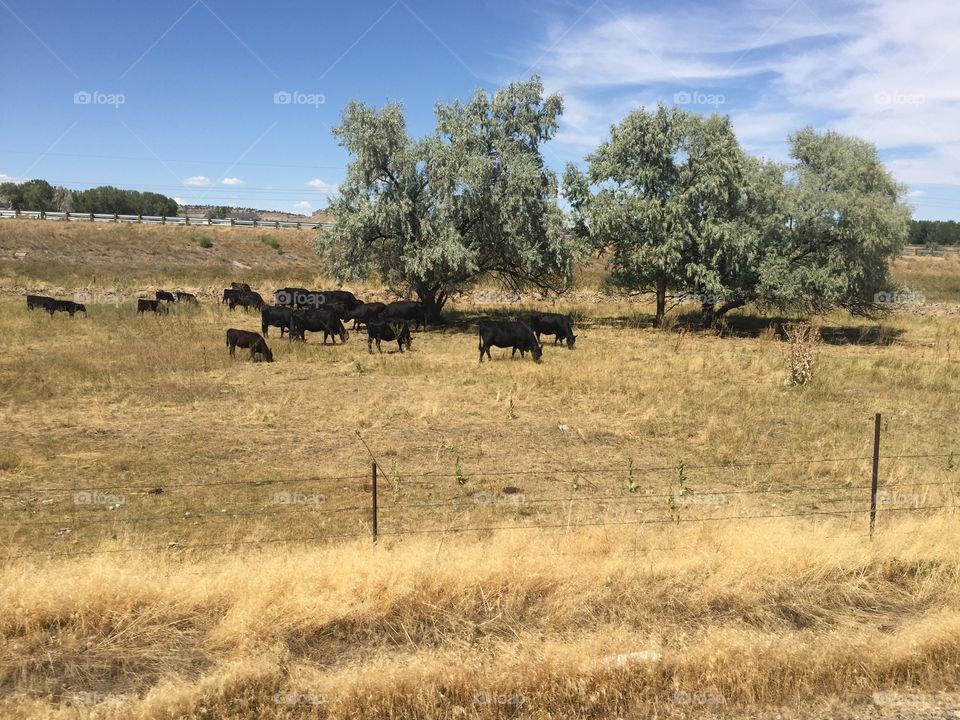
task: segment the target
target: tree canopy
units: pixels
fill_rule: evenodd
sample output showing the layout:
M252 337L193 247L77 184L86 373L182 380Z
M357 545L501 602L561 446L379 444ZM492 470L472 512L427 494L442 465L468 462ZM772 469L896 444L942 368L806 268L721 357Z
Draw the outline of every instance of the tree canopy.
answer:
M892 287L888 263L903 250L910 210L904 201L905 188L896 184L869 143L830 132L819 134L807 127L790 137L792 162L782 165L752 158L740 149L728 118L706 117L661 105L653 112L637 110L611 129L610 138L588 157L586 173L568 165L563 184L580 234L610 258L611 283L622 290L653 293L657 301L656 322L662 322L668 297L698 300L707 325L733 308L749 304L811 312L842 308L856 314L873 315L884 309L876 301L877 294Z
M451 293L463 290L481 278L493 278L513 288L530 287L561 291L570 282L579 244L565 229L563 214L557 204L558 181L544 162L539 148L554 135L563 104L559 95L544 96L542 83L535 77L490 94L480 90L466 103L437 104L435 132L418 140L408 135L402 106L393 103L379 110L358 102L349 103L334 134L353 157L338 196L329 207L335 226L318 234L317 249L339 281L376 277L400 291L413 291L425 305L434 321Z

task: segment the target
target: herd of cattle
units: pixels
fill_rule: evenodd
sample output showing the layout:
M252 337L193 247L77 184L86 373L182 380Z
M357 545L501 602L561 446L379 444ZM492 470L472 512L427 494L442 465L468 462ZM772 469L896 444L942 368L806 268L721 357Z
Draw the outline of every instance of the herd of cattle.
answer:
M260 312L262 334L233 328L226 331L226 344L232 358L237 347L248 349L252 360L273 362L273 354L266 342L270 327L279 327L281 338L286 332L290 339L304 341L306 332L323 333L323 342L346 343L349 334L343 322L352 320L354 331L365 325L369 353L375 343L381 353L381 341L397 342L400 353L412 346L411 324L416 331L427 326L427 317L424 305L417 301L364 302L348 291L338 290L312 291L302 288L283 288L272 293L274 304L270 305L246 283L231 283L231 287L224 289L221 300L232 312L237 307ZM491 360L490 347L510 348L512 358L518 350L523 358L528 351L538 363L542 356L541 335L554 335L554 345L564 342L572 349L576 341L570 316L553 313L534 313L519 321L481 321L479 328L480 363L485 355ZM153 299L137 298L137 313L153 312L163 314L169 311L166 303L198 304L197 298L191 293L157 290ZM78 311L87 312L83 304L43 296L27 295L27 309L43 308L52 315L58 311L68 312L71 317Z

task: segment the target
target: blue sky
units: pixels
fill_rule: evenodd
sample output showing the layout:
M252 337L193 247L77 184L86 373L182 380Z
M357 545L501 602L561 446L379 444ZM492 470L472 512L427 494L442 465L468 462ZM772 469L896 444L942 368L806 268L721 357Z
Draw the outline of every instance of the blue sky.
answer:
M784 160L788 133L806 125L858 135L876 143L895 177L909 185L916 218L960 219L960 4L930 1L820 2L805 0L706 3L533 0L529 2L384 0L329 4L230 0L172 0L162 3L98 0L82 3L0 0L0 66L6 70L0 119L0 180L40 177L75 189L103 184L160 192L190 203L236 205L307 213L324 207L350 160L330 136L343 106L352 98L375 104L403 101L412 134L430 131L434 102L468 97L478 86L490 90L538 72L550 91L560 91L567 102L559 134L545 149L546 160L558 171L566 161L580 161L628 111L664 100L698 111L730 114L744 147L757 154Z

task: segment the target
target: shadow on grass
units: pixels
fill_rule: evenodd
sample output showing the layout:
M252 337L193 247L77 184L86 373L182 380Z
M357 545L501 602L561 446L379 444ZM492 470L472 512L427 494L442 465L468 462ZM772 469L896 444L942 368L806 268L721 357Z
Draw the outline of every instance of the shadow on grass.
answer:
M703 330L700 313L692 312L668 316L667 326L662 332L694 332L729 337L756 338L773 331L777 339L786 340L785 326L802 320L790 317L737 314L727 316L721 329ZM904 331L879 324L864 325L820 325L823 342L832 345L859 345L890 346L902 336ZM443 325L430 325L430 331L449 332L476 332L477 325L484 320L503 320L522 319L528 312L506 307L477 310L458 310L445 312ZM609 327L619 329L655 329L653 314L637 312L629 315L607 316L574 317L574 324L578 327Z

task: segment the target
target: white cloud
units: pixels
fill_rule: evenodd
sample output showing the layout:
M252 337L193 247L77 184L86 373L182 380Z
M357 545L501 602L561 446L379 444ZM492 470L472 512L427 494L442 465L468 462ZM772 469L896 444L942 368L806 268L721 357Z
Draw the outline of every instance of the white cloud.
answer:
M204 187L212 185L210 178L205 176L193 176L188 178L187 178L182 181L184 185L193 186L199 186Z
M237 186L246 185L245 181L238 178L232 177L229 177L222 179L221 184L228 186Z
M300 201L293 205L294 208L300 210L307 210L311 209L312 205L309 201Z
M339 187L335 184L329 183L319 178L315 178L307 183L307 185L327 195L336 193Z
M24 182L24 180L20 178L16 178L5 174L0 172L0 182L4 183L11 182L17 184Z
M648 106L660 98L671 105L678 92L724 95L721 105L687 104L686 109L730 114L742 143L749 151L783 160L787 135L806 125L856 135L876 144L900 182L960 185L960 74L954 72L960 60L955 34L960 24L960 4L947 4L939 0L920 0L907 4L894 0L857 0L841 4L812 0L792 4L767 0L746 0L735 6L699 7L695 13L670 9L620 13L601 3L572 29L560 24L533 53L548 90L563 92L566 105L556 143L581 154L608 136L608 127L636 107Z
M179 197L174 197L173 200L179 205L185 205L186 203L184 199Z

